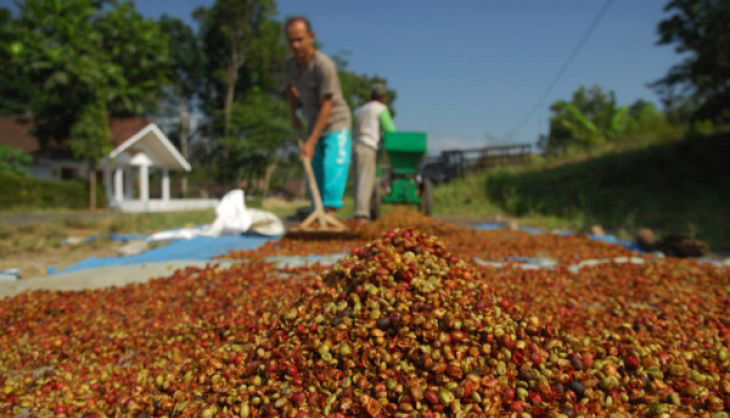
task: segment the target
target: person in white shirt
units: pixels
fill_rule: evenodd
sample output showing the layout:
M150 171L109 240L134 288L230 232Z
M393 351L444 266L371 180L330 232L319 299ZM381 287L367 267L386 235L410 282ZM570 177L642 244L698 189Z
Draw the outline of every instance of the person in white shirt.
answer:
M387 87L382 83L374 83L371 87L371 100L367 103L356 109L354 113L355 121L353 129L354 139L353 159L354 177L355 219L361 222L368 222L370 218L370 209L371 199L376 180L376 168L377 152L382 132L396 131L387 104Z

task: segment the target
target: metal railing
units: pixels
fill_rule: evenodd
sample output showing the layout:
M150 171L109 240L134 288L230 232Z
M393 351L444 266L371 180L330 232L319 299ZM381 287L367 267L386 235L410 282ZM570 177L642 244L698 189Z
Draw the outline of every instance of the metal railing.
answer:
M423 175L433 178L438 182L448 181L453 178L462 176L470 171L489 168L501 165L518 164L527 161L533 150L533 144L513 144L509 145L497 145L468 149L443 150L437 159L429 159L422 167Z

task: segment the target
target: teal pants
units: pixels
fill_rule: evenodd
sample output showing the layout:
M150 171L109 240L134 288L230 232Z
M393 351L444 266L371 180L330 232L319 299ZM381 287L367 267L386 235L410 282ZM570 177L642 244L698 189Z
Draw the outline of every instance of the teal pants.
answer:
M343 204L342 198L344 194L348 177L351 154L351 136L348 129L335 131L321 137L317 143L312 160L312 167L322 199L323 207L328 208L341 208Z

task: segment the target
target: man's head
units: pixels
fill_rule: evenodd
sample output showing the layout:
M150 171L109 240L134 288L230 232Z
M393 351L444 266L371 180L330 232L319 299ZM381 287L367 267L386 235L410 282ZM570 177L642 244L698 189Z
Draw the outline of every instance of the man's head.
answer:
M314 52L314 35L311 29L311 25L307 19L303 17L298 16L287 19L285 26L285 32L289 46L295 58L301 62L306 62L310 59Z
M381 82L376 82L371 85L371 100L376 100L384 103L387 99L387 88L385 84Z

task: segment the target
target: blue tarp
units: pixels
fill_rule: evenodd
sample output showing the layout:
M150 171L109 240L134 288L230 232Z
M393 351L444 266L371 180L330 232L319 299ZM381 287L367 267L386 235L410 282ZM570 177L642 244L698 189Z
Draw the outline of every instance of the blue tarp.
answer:
M478 224L474 226L476 229L489 231L498 230L504 229L504 226L500 224L493 223L490 223L486 224Z
M612 235L597 236L595 235L589 235L590 238L594 240L599 241L605 242L610 244L619 245L628 249L635 252L644 253L635 242L631 241L624 240L620 240Z
M222 256L234 251L255 249L267 242L278 239L278 237L271 237L255 235L245 235L241 236L203 237L196 237L191 239L174 241L167 245L134 256L99 258L90 258L55 273L67 273L84 269L171 261L178 260L194 260L207 261L216 256Z
M124 257L92 258L85 260L60 271L49 267L49 274L64 273L72 272L84 269L171 261L180 260L194 260L207 261L217 256L224 256L232 251L247 250L255 249L267 242L280 238L257 235L242 235L240 236L205 237L197 237L190 239L173 241L169 244L137 255ZM622 246L636 252L641 252L634 242L628 241L622 241L611 235L601 236L588 235L592 239ZM473 227L483 230L498 230L506 228L499 224L480 224ZM133 239L145 238L143 235L133 234L124 235L120 234L113 237L117 240L122 241ZM523 227L519 230L532 234L544 233L534 228ZM562 230L561 235L569 235L570 231Z
M484 224L477 224L472 227L481 230L486 230L490 231L507 229L504 225L495 223L488 223ZM537 229L526 227L520 227L519 230L531 234L539 234L544 233Z
M642 253L643 252L634 241L620 240L616 237L612 235L597 236L592 234L587 236L594 240L621 246L635 252ZM506 228L500 224L479 224L474 226L476 229L485 230L498 230ZM540 234L544 232L537 229L526 227L520 227L518 230L532 234ZM571 235L572 231L563 229L557 232L559 235L564 236Z

